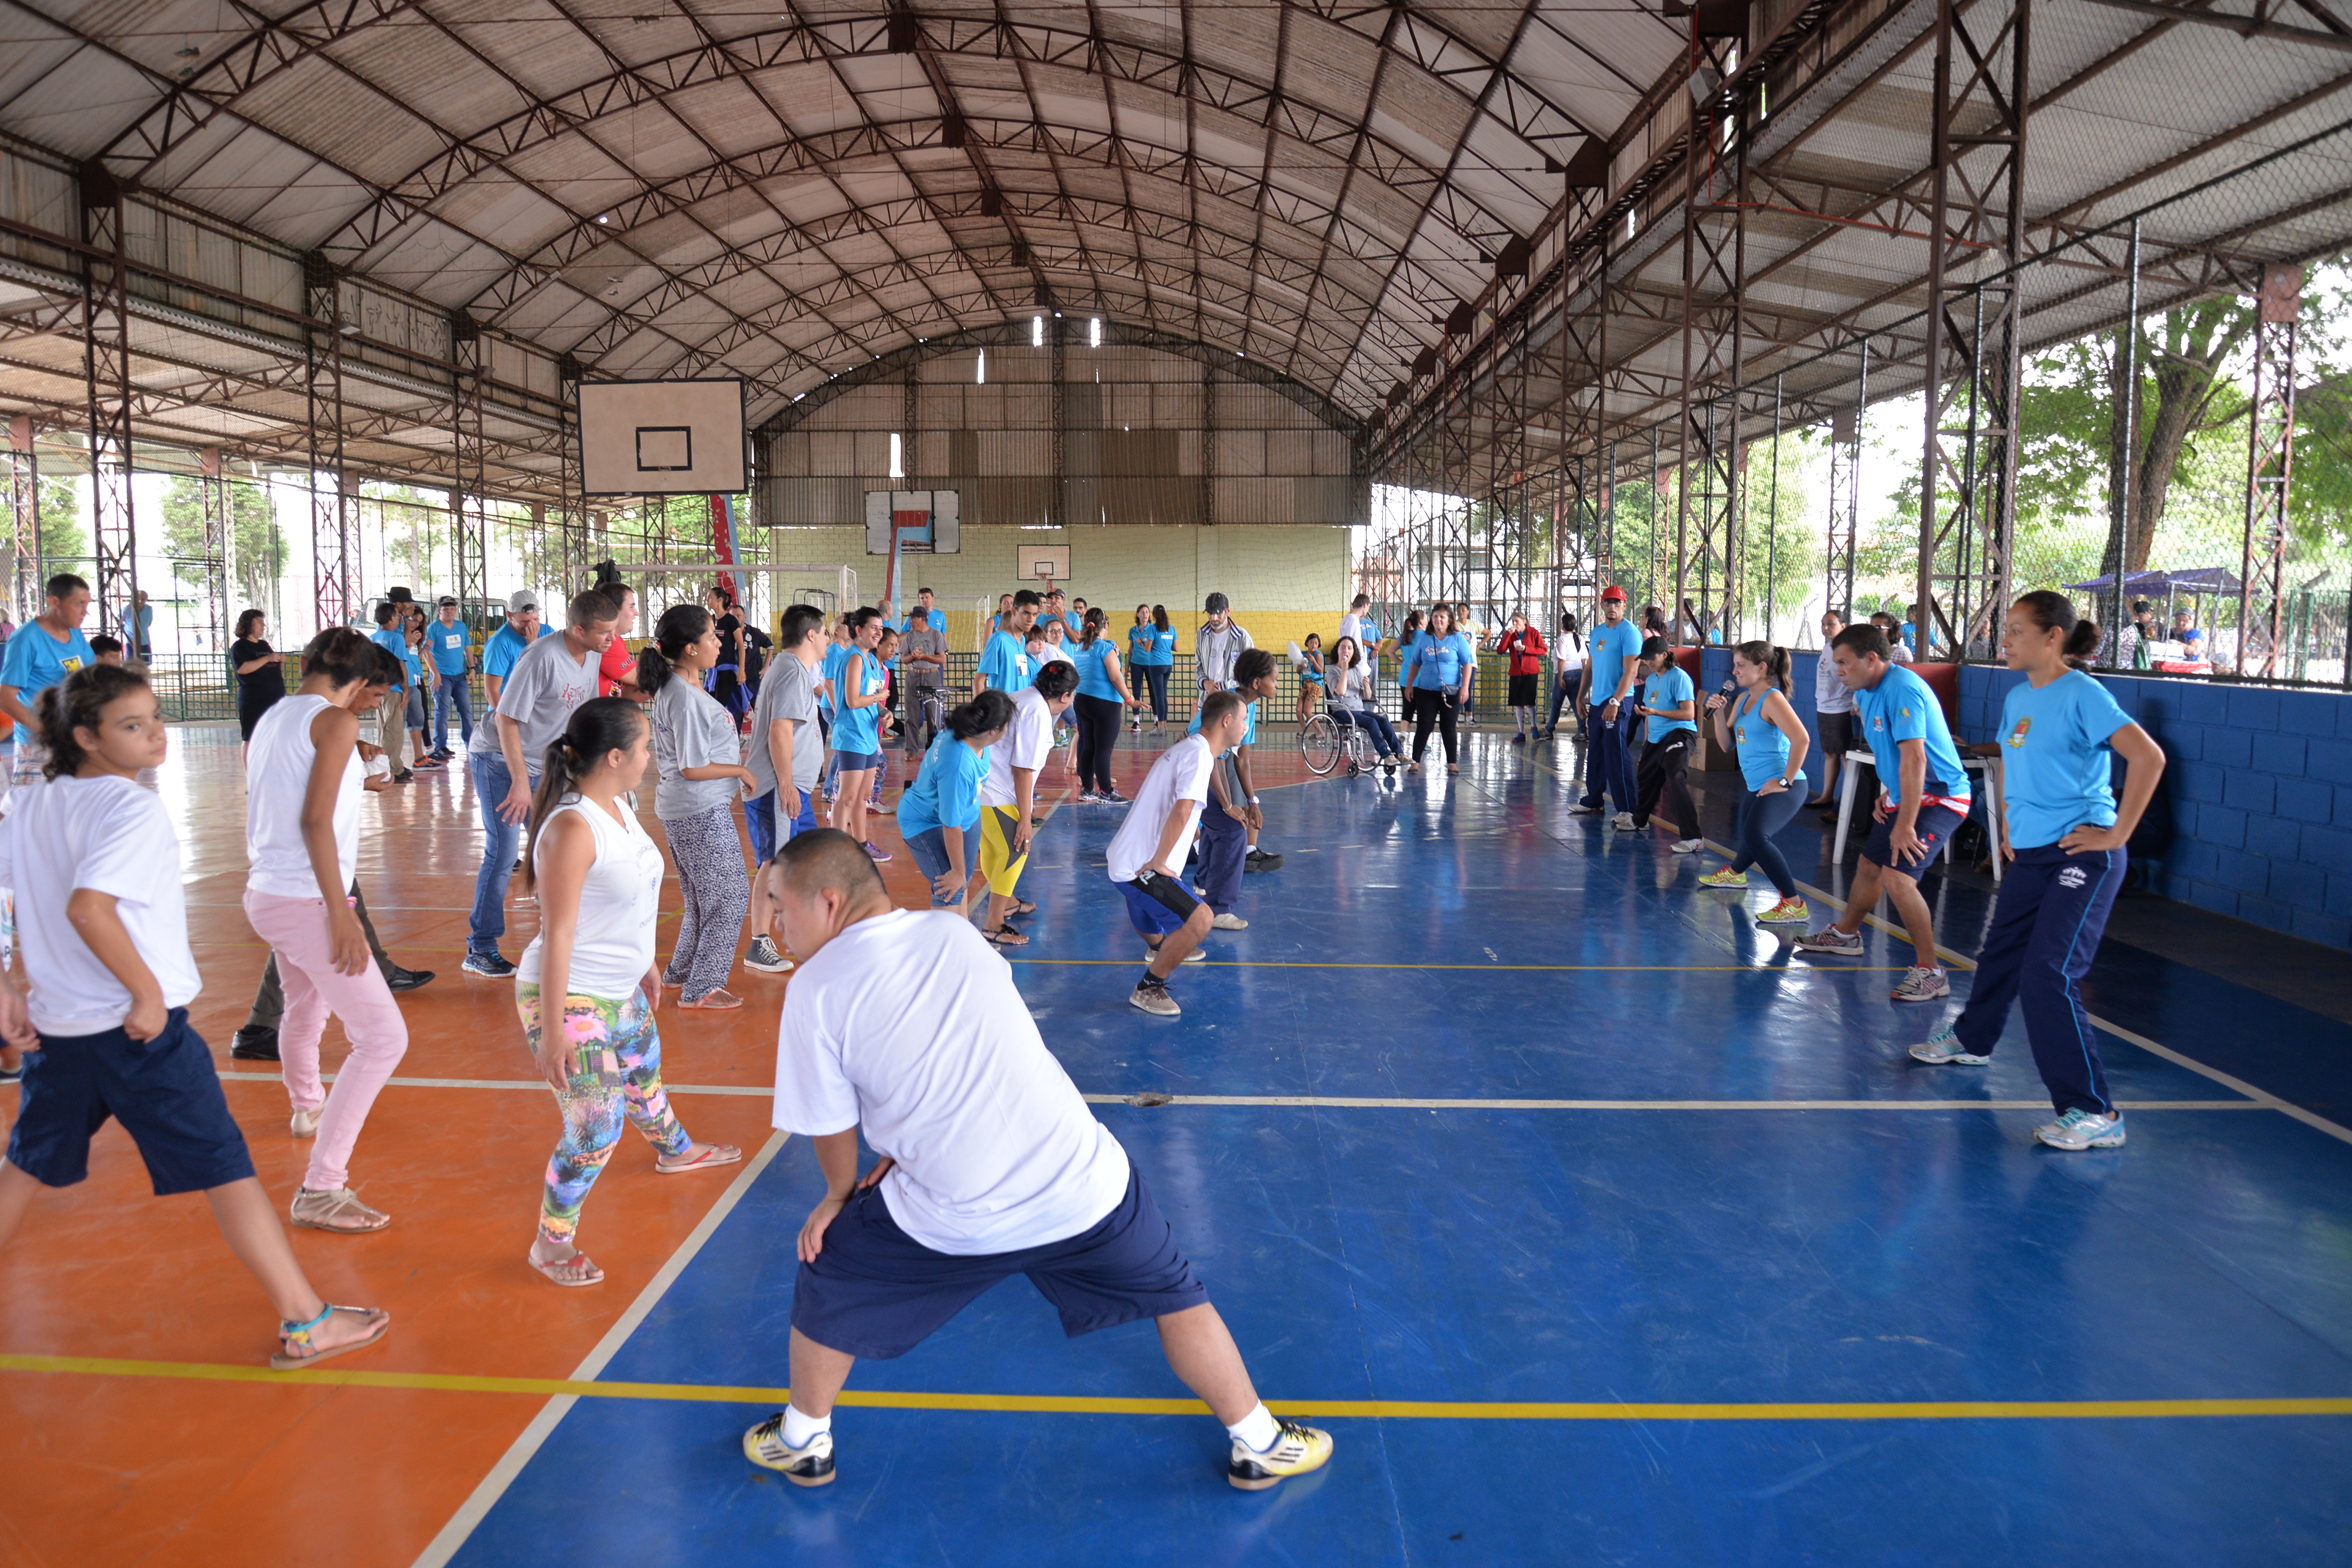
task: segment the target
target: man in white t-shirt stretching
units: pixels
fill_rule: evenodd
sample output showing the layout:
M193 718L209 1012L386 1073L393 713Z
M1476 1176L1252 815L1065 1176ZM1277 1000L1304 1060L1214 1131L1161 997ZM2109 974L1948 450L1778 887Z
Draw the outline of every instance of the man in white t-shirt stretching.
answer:
M835 1479L831 1413L856 1358L902 1356L1003 1279L1024 1273L1057 1310L1069 1336L1153 1318L1172 1369L1228 1428L1230 1483L1253 1491L1322 1467L1332 1451L1328 1434L1272 1415L1259 1400L1237 1350L1137 1170L1045 1047L1005 964L967 922L944 912L894 910L873 862L848 835L824 830L793 839L774 860L783 939L801 962L786 996L779 1035L774 1125L811 1139L827 1189L801 1230L792 1321L789 1407L745 1433L746 1458L804 1487ZM881 1158L861 1181L856 1169L860 1130Z
M1146 973L1130 994L1130 1005L1158 1016L1178 1016L1181 1010L1165 985L1177 964L1192 960L1212 926L1212 910L1178 875L1195 836L1215 763L1241 741L1248 718L1240 695L1222 690L1204 698L1198 713L1200 728L1156 759L1107 852L1109 878L1123 892L1130 921L1150 950Z

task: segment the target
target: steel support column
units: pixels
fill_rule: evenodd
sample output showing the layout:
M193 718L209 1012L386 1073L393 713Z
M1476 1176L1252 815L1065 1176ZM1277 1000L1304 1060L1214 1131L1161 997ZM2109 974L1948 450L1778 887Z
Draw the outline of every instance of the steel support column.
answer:
M1054 481L1050 490L1052 512L1045 521L1056 527L1068 527L1071 513L1068 492L1069 479L1066 458L1067 436L1066 363L1063 321L1057 316L1049 316L1045 322L1049 346L1051 458Z
M233 582L234 534L224 462L219 447L201 450L199 486L203 531L203 563L207 649L217 655L226 652L231 617L229 606Z
M1858 542L1859 497L1864 424L1866 417L1871 345L1865 336L1860 345L1854 405L1832 416L1828 489L1829 509L1825 559L1826 607L1845 623L1853 619Z
M488 502L486 495L487 462L483 405L488 348L471 314L460 310L451 317L451 337L453 352L452 420L455 481L451 492L453 567L462 614L480 613L488 599L487 578Z
M2294 438L2297 331L2303 278L2300 266L2276 263L2264 268L2257 305L2250 395L2250 436L2237 668L2242 676L2268 679L2290 674L2283 640L2285 603L2284 567L2287 542Z
M1732 641L1737 624L1738 534L1743 476L1738 389L1744 376L1748 89L1741 88L1724 100L1711 98L1695 106L1688 134L1683 212L1681 357L1677 464L1683 477L1678 493L1673 616L1676 641L1692 616L1688 577L1696 566L1697 617L1717 610L1725 641ZM1738 40L1698 37L1694 16L1694 51L1701 69L1728 79L1737 69Z
M2107 634L2102 655L2107 662L2120 658L2126 595L2125 590L2133 510L2133 494L2139 465L2137 411L2139 381L2141 220L2135 218L2131 224L2125 323L2119 331L2112 362L2111 392L2110 529L2101 573L2110 578L2110 586L2097 617Z
M305 379L315 624L319 631L352 623L357 609L352 567L353 520L345 466L339 293L335 271L323 257L312 254L303 258L307 325L305 329ZM331 489L321 490L322 477Z
M30 414L18 414L9 420L9 512L7 605L12 617L19 626L42 613L45 573L38 508L38 461L34 444L35 423Z
M586 586L592 552L589 542L578 413L582 366L568 353L558 360L560 440L561 456L556 514L560 541L560 574L566 596Z
M94 577L92 585L100 628L121 637L136 652L137 639L128 624L137 591L135 522L131 482L132 467L131 353L123 192L112 175L95 161L82 165L79 179L84 251L79 260L82 289L81 315L89 458L92 479Z
M1955 657L1991 654L2010 595L2021 363L2021 286L2016 269L2023 259L2031 0L1938 0L1932 109L1929 309L1924 359L1926 410L1915 624L1919 658L1931 658L1934 628L1940 624Z

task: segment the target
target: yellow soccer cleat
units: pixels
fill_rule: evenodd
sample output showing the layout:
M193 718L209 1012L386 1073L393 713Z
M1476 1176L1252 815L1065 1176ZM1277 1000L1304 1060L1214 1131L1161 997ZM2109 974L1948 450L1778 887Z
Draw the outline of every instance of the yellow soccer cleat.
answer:
M783 1413L780 1412L745 1433L742 1442L744 1455L751 1463L781 1474L789 1481L801 1487L817 1487L832 1483L836 1478L830 1432L814 1434L806 1447L797 1450L787 1446L782 1436Z

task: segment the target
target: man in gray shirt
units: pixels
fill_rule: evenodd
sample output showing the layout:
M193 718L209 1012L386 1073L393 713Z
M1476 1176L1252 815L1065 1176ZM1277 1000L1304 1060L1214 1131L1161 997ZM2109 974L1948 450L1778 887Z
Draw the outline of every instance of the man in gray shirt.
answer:
M487 838L469 921L466 971L489 978L509 978L515 967L498 952L505 930L504 900L547 750L565 731L573 711L597 693L600 658L616 636L620 605L602 590L589 589L572 597L567 607L567 628L560 637L545 637L529 645L508 672L486 721L477 726L469 750L469 770Z
M896 663L900 672L905 717L901 728L907 755L919 757L927 748L931 738L944 723L943 696L946 642L942 627L945 617L934 609L933 590L924 588L919 591L917 607L905 618Z
M1201 695L1234 688L1234 666L1238 654L1255 646L1247 631L1231 619L1227 596L1221 592L1209 594L1203 605L1208 618L1196 634L1195 652Z
M755 936L745 960L747 967L769 973L788 973L793 965L769 936L772 915L765 870L782 842L817 827L813 804L825 756L825 746L817 723L816 669L824 647L817 631L824 615L815 605L790 605L781 616L779 649L763 679L750 729L752 744L745 761L754 776L753 797L745 803L746 826L756 863L749 919Z

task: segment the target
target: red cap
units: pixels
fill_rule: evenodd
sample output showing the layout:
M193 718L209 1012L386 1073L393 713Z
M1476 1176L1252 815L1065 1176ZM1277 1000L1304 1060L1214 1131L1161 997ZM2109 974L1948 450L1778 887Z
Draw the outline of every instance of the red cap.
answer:
M1612 584L1603 590L1600 596L1602 601L1614 601L1622 602L1626 600L1627 596L1623 589L1620 586Z

